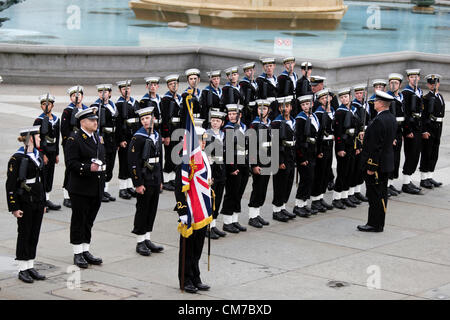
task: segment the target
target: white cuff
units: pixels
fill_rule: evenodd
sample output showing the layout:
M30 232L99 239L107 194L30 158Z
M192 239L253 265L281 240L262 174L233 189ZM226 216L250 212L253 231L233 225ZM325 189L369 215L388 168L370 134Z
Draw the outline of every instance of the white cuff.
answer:
M256 218L259 214L260 209L259 208L249 207L249 219Z
M238 213L233 213L232 217L232 221L233 223L238 222Z
M409 184L411 181L411 176L409 175L403 175L403 184Z
M150 232L147 232L145 235L145 240L150 240Z
M73 250L74 254L79 254L83 252L83 245L81 244L77 245L73 245Z
M229 224L233 223L233 216L229 215L223 215L223 223L228 225Z
M34 260L28 260L27 263L28 268L27 269L35 268L34 267Z
M28 269L28 261L18 260L18 267L19 271L24 271Z
M140 243L144 241L145 239L145 235L137 235L137 243Z
M125 179L119 179L119 189L122 190L127 189L128 187L128 181Z
M333 194L333 200L339 200L342 198L342 194L343 193L339 192L334 191Z

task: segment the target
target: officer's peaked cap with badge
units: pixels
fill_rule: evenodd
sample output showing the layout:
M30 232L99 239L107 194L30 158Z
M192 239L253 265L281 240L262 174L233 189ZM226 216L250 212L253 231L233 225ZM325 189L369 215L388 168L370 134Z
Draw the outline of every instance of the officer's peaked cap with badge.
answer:
M387 93L381 90L376 90L375 93L375 100L378 101L385 101L390 102L394 100L394 97Z
M431 84L435 84L436 82L440 82L441 75L437 74L430 74L425 77L425 78L427 81L427 83Z
M84 119L98 119L97 112L98 108L96 107L90 107L88 108L83 110L76 113L75 116L79 121L83 120Z
M305 69L304 70L308 69L312 69L313 67L311 62L304 62L302 63L301 64L301 69Z
M317 76L311 76L310 78L310 82L312 86L314 86L324 82L326 79L325 77L319 76L315 75Z

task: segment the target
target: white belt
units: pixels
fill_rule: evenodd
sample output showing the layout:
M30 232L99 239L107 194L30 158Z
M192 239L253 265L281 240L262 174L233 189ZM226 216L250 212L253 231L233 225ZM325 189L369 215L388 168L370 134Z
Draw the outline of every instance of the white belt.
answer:
M193 116L195 118L199 118L200 117L200 113L194 113Z
M264 142L262 143L262 147L267 148L272 146L271 141L269 142Z
M433 121L438 122L443 122L443 117L435 117L434 119L430 119Z
M104 127L103 130L103 132L109 133L113 133L115 132L115 128L113 127Z
M213 156L215 157L211 157L212 163L217 162L223 162L223 157L221 156Z
M402 122L406 119L403 117L396 117L396 121L398 122Z
M26 184L32 184L36 182L36 178L31 178L33 179L28 179L26 180Z
M334 137L334 135L330 135L326 136L323 136L323 140L332 140Z
M367 128L367 126L364 126L364 130L368 129Z
M150 164L159 163L159 159L160 159L159 157L153 157L155 158L150 158L146 161Z
M286 146L291 146L291 147L295 145L295 142L293 141L283 141L283 145Z
M47 136L45 138L46 142L51 144L55 143L56 139L57 138L51 138Z
M244 155L247 155L248 154L248 150L237 150L237 155L242 155L240 156Z
M100 172L106 171L106 164L102 165L100 165L97 171Z
M126 122L128 124L138 123L140 120L139 118L129 118L131 119L127 119Z
M345 131L349 134L353 135L355 133L355 129L353 128L349 129L348 129Z
M316 143L316 139L314 138L309 137L308 139L307 137L307 142L314 144Z
M421 116L421 114L419 113L412 113L412 116L416 118L420 118Z
M171 120L172 123L179 123L180 122L180 118L178 117L173 117Z
M250 106L255 106L256 105L256 101L252 101L247 104Z
M155 120L154 121L155 124L160 124L162 120L161 119L157 119Z

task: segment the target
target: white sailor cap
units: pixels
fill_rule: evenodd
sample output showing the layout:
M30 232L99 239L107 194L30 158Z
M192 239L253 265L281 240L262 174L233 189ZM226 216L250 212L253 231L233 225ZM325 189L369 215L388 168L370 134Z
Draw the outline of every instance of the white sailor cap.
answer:
M98 108L96 107L89 107L89 108L82 110L76 113L75 116L80 121L87 118L90 119L98 119L98 116L96 115Z
M221 119L221 120L225 119L226 115L226 113L218 111L210 111L210 116L211 120L213 118Z
M275 58L271 57L267 57L269 58L264 58L260 59L260 60L263 65L270 64L275 64L276 62Z
M235 66L225 69L225 72L227 76L233 73L238 73L238 67L236 66Z
M131 86L132 80L122 80L124 81L120 81L116 83L119 89L123 87L130 86Z
M72 94L77 92L77 91L83 94L84 90L84 88L82 86L78 85L76 86L74 86L68 89L67 92L70 95L68 96L72 95Z
M196 118L192 119L194 120L194 125L195 127L200 126L200 128L203 124L205 120L206 119L200 118Z
M391 73L390 75L389 73L388 79L389 81L393 80L397 80L401 82L403 81L403 75L402 75L398 73Z
M414 75L419 75L421 70L422 69L407 69L406 72L407 76Z
M246 71L248 69L255 68L255 62L250 62L248 63L247 63L243 65L242 66L243 70Z
M239 112L241 110L241 106L238 104L228 104L226 105L227 111L228 112Z
M280 97L276 98L279 104L280 102L280 104L285 103L290 104L293 98L293 95L289 95L289 96Z
M21 129L20 130L20 136L25 136L29 134L32 135L40 133L40 126L31 126L33 127L29 127Z
M98 92L99 91L111 91L112 89L112 85L110 84L100 84L96 86Z
M198 75L196 76L200 77L200 70L195 68L192 68L185 71L186 78L187 77L188 77L192 75Z
M324 82L326 79L325 77L319 76L315 75L317 76L312 76L310 77L310 81L311 85L317 85Z
M158 85L160 81L160 77L154 76L150 76L152 77L148 77L144 78L144 79L146 83L146 84L153 83L158 83Z
M366 84L362 83L360 84L355 85L354 84L353 89L355 92L362 91L366 90Z
M144 108L134 111L136 112L134 113L137 113L139 117L142 117L147 115L151 115L153 113L154 107L152 106Z
M351 92L351 88L347 87L347 88L340 89L338 92L338 96L342 96L348 94L352 93Z
M214 70L216 71L207 72L207 74L209 78L216 77L221 77L221 70Z
M394 97L387 93L381 90L376 90L375 93L375 100L389 101L393 101L394 99Z
M169 75L164 78L167 84L168 83L174 81L180 82L179 81L179 75L177 74L173 74Z
M329 90L326 88L321 90L317 92L316 93L316 98L318 99L324 96L329 94Z
M437 74L430 74L425 77L425 79L426 79L428 83L433 84L437 82L439 82L439 81L441 77L441 75Z
M307 102L312 101L313 97L313 95L302 95L304 96L300 96L298 99L298 100L300 103L301 104L305 102Z
M196 133L199 138L203 138L203 137L206 132L206 131L201 125L197 126L196 124L195 129ZM202 118L201 120L203 120Z
M44 94L39 97L40 104L41 103L47 101L47 95L48 97L48 101L54 103L55 101L55 97L53 95L49 94Z
M0 83L4 82L3 81L3 79L0 75Z
M283 59L283 63L291 62L291 61L295 62L295 57L293 56L288 56L290 57L286 57Z
M387 84L387 82L383 79L376 79L372 81L372 86L381 85L386 86Z
M301 65L301 69L312 69L312 67L313 67L311 62L303 62Z

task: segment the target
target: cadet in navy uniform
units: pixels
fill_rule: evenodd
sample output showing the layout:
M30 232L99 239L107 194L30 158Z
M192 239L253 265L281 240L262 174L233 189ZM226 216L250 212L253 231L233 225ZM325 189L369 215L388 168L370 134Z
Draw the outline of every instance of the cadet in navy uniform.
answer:
M211 187L215 196L214 198L213 219L211 223L211 239L217 239L220 237L225 237L226 233L221 231L216 227L216 223L223 197L225 186L226 176L226 172L224 160L224 133L221 129L227 114L219 111L210 111L210 128L206 131L207 137L206 148L213 148L211 151L210 162L212 173L212 183Z
M10 159L8 163L7 179L5 188L7 197L8 209L17 219L18 231L16 250L16 258L19 268L18 278L22 281L27 283L31 283L35 280L44 280L46 277L38 273L34 268L34 260L36 256L36 250L39 238L42 220L45 212L45 194L43 182L43 160L38 149L40 145L39 126L35 126L20 131L19 142L25 143Z
M64 150L66 166L69 174L67 189L69 193L72 204L72 212L70 228L70 242L73 246L74 256L74 264L81 268L87 268L88 264L99 265L103 262L101 258L94 257L89 251L90 247L92 230L93 225L101 205L101 201L104 193L105 157L105 150L102 137L97 134L98 122L97 107L90 107L82 111L80 111L75 115L80 124L80 129L73 135L67 139L66 146Z
M221 74L221 70L214 70L216 71L208 72L208 75L210 84L202 90L200 99L201 109L201 118L208 119L209 113L211 111L219 111L224 112L225 108L222 103L222 99L223 93L220 87ZM209 121L204 121L204 127L206 130Z
M180 127L181 118L180 117L180 110L182 99L181 95L177 93L179 85L179 74L173 74L165 77L166 84L169 89L161 99L161 134L164 147L164 156L163 179L163 190L174 191L175 189L175 169L176 167L172 160L171 155L173 148L180 141L172 141L171 137L173 132Z
M335 140L335 152L337 160L337 175L333 195L333 206L340 209L345 209L346 207L356 207L356 205L348 199L348 194L351 176L351 171L354 166L355 145L356 123L355 118L351 110L350 96L351 90L350 88L346 88L339 91L338 94L342 104L336 111L335 114L333 124Z
M374 93L368 100L369 109L368 112L371 120L372 119L376 116L377 113L375 109L374 108L374 103L376 96L375 91L385 91L387 83L385 80L381 79L376 79L372 81L372 86L374 90Z
M138 117L136 117L136 112L139 108L138 102L131 95L131 84L132 80L117 81L118 88L121 95L115 104L117 108L118 114L116 124L116 139L119 145L118 153L119 165L119 173L118 177L119 181L119 197L123 199L129 199L132 197L136 197L136 193L133 187L132 180L128 170L128 161L127 156L128 146L134 134L139 128L141 126Z
M90 106L98 108L101 119L99 119L99 134L103 138L105 150L105 165L106 165L104 193L102 198L102 202L107 202L116 200L109 192L109 183L112 179L118 145L118 142L116 136L116 131L118 111L114 103L110 100L111 96L112 86L111 84L101 84L96 86L99 96L99 98Z
M316 144L320 127L319 121L316 115L311 112L312 104L312 95L306 95L298 98L300 106L302 110L296 117L295 131L296 133L296 158L297 166L300 177L300 182L297 189L295 205L293 213L301 217L308 217L312 214L318 214L316 209L307 207L307 202L310 198L314 179L314 172L317 155L317 149Z
M261 100L257 101L258 107L258 116L254 119L250 127L255 130L256 136L256 149L248 155L252 172L252 189L248 205L249 209L249 219L248 224L256 228L261 228L269 223L262 218L260 214L261 208L264 204L266 197L268 184L270 179L271 141L271 137L270 128L271 122L268 118L269 114L269 104ZM261 159L261 155L265 156L265 159Z
M389 89L388 93L395 98L391 103L390 110L396 118L397 124L397 130L393 148L394 148L394 170L390 173L388 183L388 194L395 196L401 193L401 190L398 190L393 184L395 179L398 179L399 175L400 160L403 141L403 123L405 119L404 116L404 104L403 95L400 91L400 87L403 80L403 75L396 73L391 73L388 80L389 82Z
M394 169L394 153L392 145L395 138L397 123L394 115L389 111L389 107L394 98L389 94L382 91L376 91L376 96L374 106L377 115L369 125L364 136L362 156L362 160L364 164L367 195L369 200L368 221L366 225L360 225L357 227L359 231L370 232L382 232L384 227L388 196L387 195L387 185L389 173Z
M46 195L46 204L47 210L60 210L62 205L57 205L50 201L49 195L52 190L54 177L55 165L59 163L59 151L60 119L54 114L52 112L55 100L54 96L46 94L39 98L43 112L34 122L33 126L40 126L41 140L39 151L40 150L43 156L44 166L43 170L44 176L44 187Z
M329 175L330 173L333 160L333 139L332 122L334 118L334 112L331 106L331 97L327 88L316 92L316 100L319 104L315 111L315 114L319 120L320 126L317 142L317 153L316 164L314 174L314 179L311 194L311 208L322 212L333 209L333 206L327 203L323 198L327 188L328 183L330 179Z
M194 118L200 118L202 114L202 108L200 102L201 92L198 88L200 81L200 70L196 69L197 68L193 68L185 71L186 79L187 77L188 88L183 92L182 97L182 101L180 113L180 128L186 128L186 118L188 110L186 104L187 103L186 99L191 92L192 97L190 103L192 106L192 113Z
M279 110L280 114L271 122L271 130L279 130L279 139L278 143L279 149L279 160L278 171L273 176L273 199L272 203L273 209L272 218L278 221L285 222L297 216L286 209L286 205L289 199L293 184L295 172L295 119L291 116L292 104L291 106L293 96L291 96L277 98L279 106ZM265 104L269 104L268 101L264 101ZM275 143L273 139L271 143Z
M258 98L260 99L267 100L271 103L270 108L270 120L272 120L279 115L277 100L276 102L276 97L278 97L278 82L277 78L274 74L275 68L275 58L265 58L261 60L264 71L256 80L258 87Z
M404 161L402 173L403 173L403 180L402 191L411 194L420 194L421 188L413 184L411 180L411 176L415 171L419 162L420 154L422 146L422 126L421 121L423 106L423 102L422 98L423 94L422 90L417 86L420 79L420 69L410 69L406 71L408 78L408 85L404 88L402 92L404 99L404 110L405 120L403 123L404 149Z
M84 95L84 88L78 85L70 88L66 91L69 95L71 102L67 107L63 110L61 118L61 135L62 139L61 143L64 151L66 141L71 135L79 130L79 124L75 116L77 112L89 108L82 103ZM69 208L71 207L71 202L67 188L68 173L66 168L64 176L63 187L64 194L64 198L63 205Z
M240 103L242 99L239 84L239 71L237 66L235 66L225 70L228 81L222 88L222 105L224 106L228 104L236 104Z
M158 128L160 124L161 120L161 108L160 104L161 102L161 98L157 92L159 88L160 77L146 77L145 79L147 92L141 99L139 103L140 109L152 106L154 107L154 111L153 116L155 117L154 122L155 127Z
M445 103L443 97L439 92L440 80L441 76L437 74L431 74L426 76L428 90L430 90L428 94L424 96L424 109L422 115L422 120L423 124L422 129L422 149L420 166L421 176L421 186L428 188L438 187L443 184L434 180L433 175L438 158L440 142L442 133L443 119L445 112Z
M312 69L313 67L311 62L303 62L301 65L301 69L302 77L297 80L296 89L295 87L297 97L303 96L309 94L311 94L312 90L311 85L311 77Z
M245 134L247 128L244 124L240 122L240 113L242 109L242 105L232 104L226 105L228 112L228 118L229 122L225 125L223 129L225 133L224 137L226 145L227 138L233 140L234 150L233 156L230 160L229 150L225 153L226 172L227 176L226 178L225 193L221 213L223 216L223 230L232 233L238 233L241 231L246 231L246 228L240 225L238 221L238 215L241 211L241 200L249 178L248 157L248 150L247 141Z
M283 62L285 69L277 78L278 84L278 97L282 97L291 96L293 97L291 115L294 116L298 114L298 104L296 98L297 97L296 92L297 92L296 88L298 80L298 75L294 72L295 64L295 57L289 57L283 58Z
M137 235L137 239L136 252L144 256L148 256L153 252L159 252L163 250L163 246L158 246L151 242L151 234L156 216L158 205L160 190L162 187L162 142L161 135L155 130L152 122L154 121L153 116L154 107L148 107L136 111L139 115L142 126L134 135L130 143L128 150L128 164L131 177L137 193L136 211L135 215L133 233Z
M258 96L258 86L254 78L255 76L255 62L250 62L243 65L242 66L245 75L239 83L241 94L241 103L244 107L242 111L242 116L246 125L249 125L250 123L255 117L257 113L256 100Z

